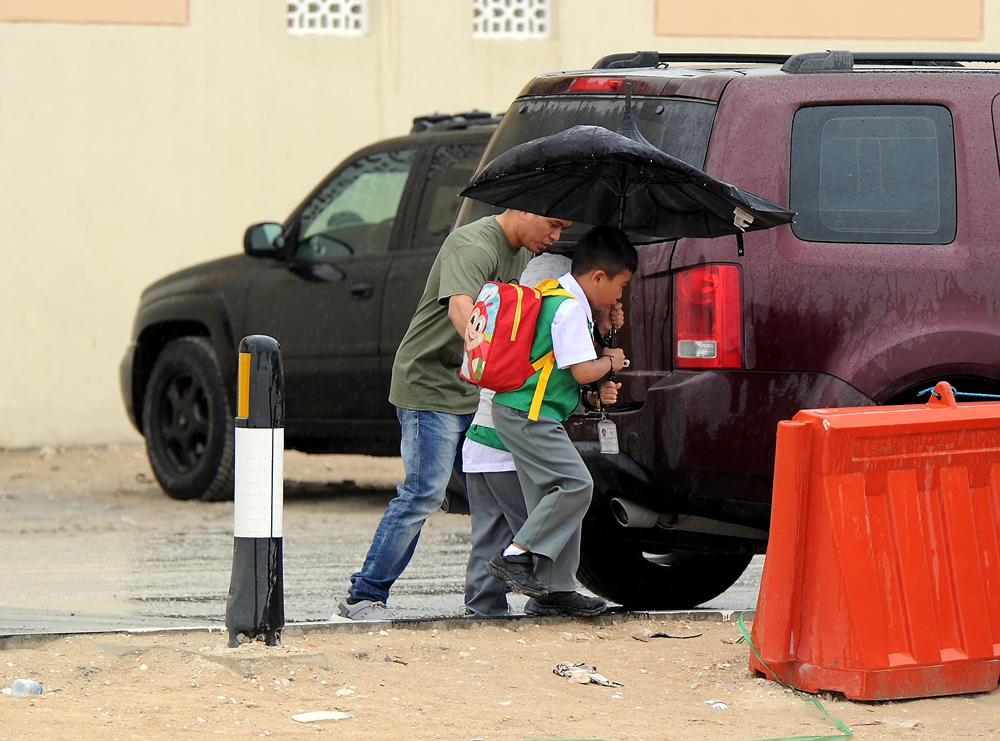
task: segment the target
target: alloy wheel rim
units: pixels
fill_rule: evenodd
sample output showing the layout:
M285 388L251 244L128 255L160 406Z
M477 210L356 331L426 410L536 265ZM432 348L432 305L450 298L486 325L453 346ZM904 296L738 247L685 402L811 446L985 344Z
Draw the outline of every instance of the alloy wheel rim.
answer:
M189 473L198 466L203 457L208 444L211 421L209 405L204 386L196 376L188 372L181 372L173 375L168 380L160 397L158 420L158 429L162 448L169 463L179 473Z

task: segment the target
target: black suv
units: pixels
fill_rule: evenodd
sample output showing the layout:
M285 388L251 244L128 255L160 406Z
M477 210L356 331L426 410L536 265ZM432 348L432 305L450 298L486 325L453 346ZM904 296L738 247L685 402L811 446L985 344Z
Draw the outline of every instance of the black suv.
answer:
M449 231L459 202L457 196L470 178L500 118L479 111L455 116L437 114L415 119L411 134L362 149L332 171L284 222L251 225L244 238L245 253L194 266L160 280L144 290L120 373L123 396L130 419L145 437L152 469L167 494L178 499L222 500L233 497L233 416L238 342L249 333L273 335L282 345L286 388L286 446L308 452L398 455L399 426L387 397L393 357L423 289L431 263Z

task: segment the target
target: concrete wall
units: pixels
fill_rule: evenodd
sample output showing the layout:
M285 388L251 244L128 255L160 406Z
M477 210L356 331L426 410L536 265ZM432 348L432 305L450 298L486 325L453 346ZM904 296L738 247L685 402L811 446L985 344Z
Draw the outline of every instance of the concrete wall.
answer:
M790 0L731 3L731 13L716 12L720 38L703 37L704 17L690 14L691 0L551 0L552 32L547 40L487 40L471 38L471 0L371 0L369 35L354 38L288 35L285 2L271 0L0 0L0 353L0 446L62 445L139 439L127 421L119 395L117 372L142 287L181 266L240 251L243 230L252 221L283 218L325 173L354 149L380 138L406 133L413 116L434 111L503 110L534 73L588 67L603 54L640 49L671 51L800 51L826 48L987 50L999 48L1000 16L994 3L960 0L945 6L955 22L940 23L941 4L908 0L901 7L920 5L920 19L907 22L903 39L892 17L901 0L866 0L865 7L884 10L857 24L856 38L821 38L830 19L800 2L792 23L752 24L756 38L740 37L737 12L780 18ZM936 27L949 29L947 38L935 35Z

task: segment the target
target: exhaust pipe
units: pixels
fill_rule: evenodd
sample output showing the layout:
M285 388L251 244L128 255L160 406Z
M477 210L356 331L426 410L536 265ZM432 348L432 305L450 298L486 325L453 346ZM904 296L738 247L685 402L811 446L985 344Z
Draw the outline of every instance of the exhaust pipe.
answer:
M622 498L613 498L610 503L613 514L620 525L629 528L651 528L657 525L661 515L646 507L633 501Z
M614 517L621 526L628 528L651 528L659 526L666 529L766 541L768 537L767 531L743 525L715 520L698 516L667 513L658 513L641 504L625 498L613 498L610 503Z

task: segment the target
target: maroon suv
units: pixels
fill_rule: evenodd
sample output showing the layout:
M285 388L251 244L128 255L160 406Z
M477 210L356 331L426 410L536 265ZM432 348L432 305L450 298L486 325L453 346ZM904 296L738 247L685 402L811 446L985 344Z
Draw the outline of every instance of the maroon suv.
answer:
M682 608L718 596L740 576L752 555L766 550L777 423L806 408L923 402L934 383L945 378L970 399L1000 392L1000 174L996 122L1000 109L1000 72L972 64L1000 62L1000 55L809 53L795 56L672 55L645 52L603 58L592 70L540 75L514 101L483 157L486 162L517 143L585 122L616 128L622 116L626 83L631 83L637 127L651 143L721 179L797 211L793 225L747 234L745 257L738 257L735 238L655 240L636 235L641 266L626 295L627 324L620 341L631 361L615 417L622 454L600 455L593 416L577 416L568 424L597 484L586 522L580 579L597 592L634 608ZM485 212L482 205L466 201L458 220L468 221Z

